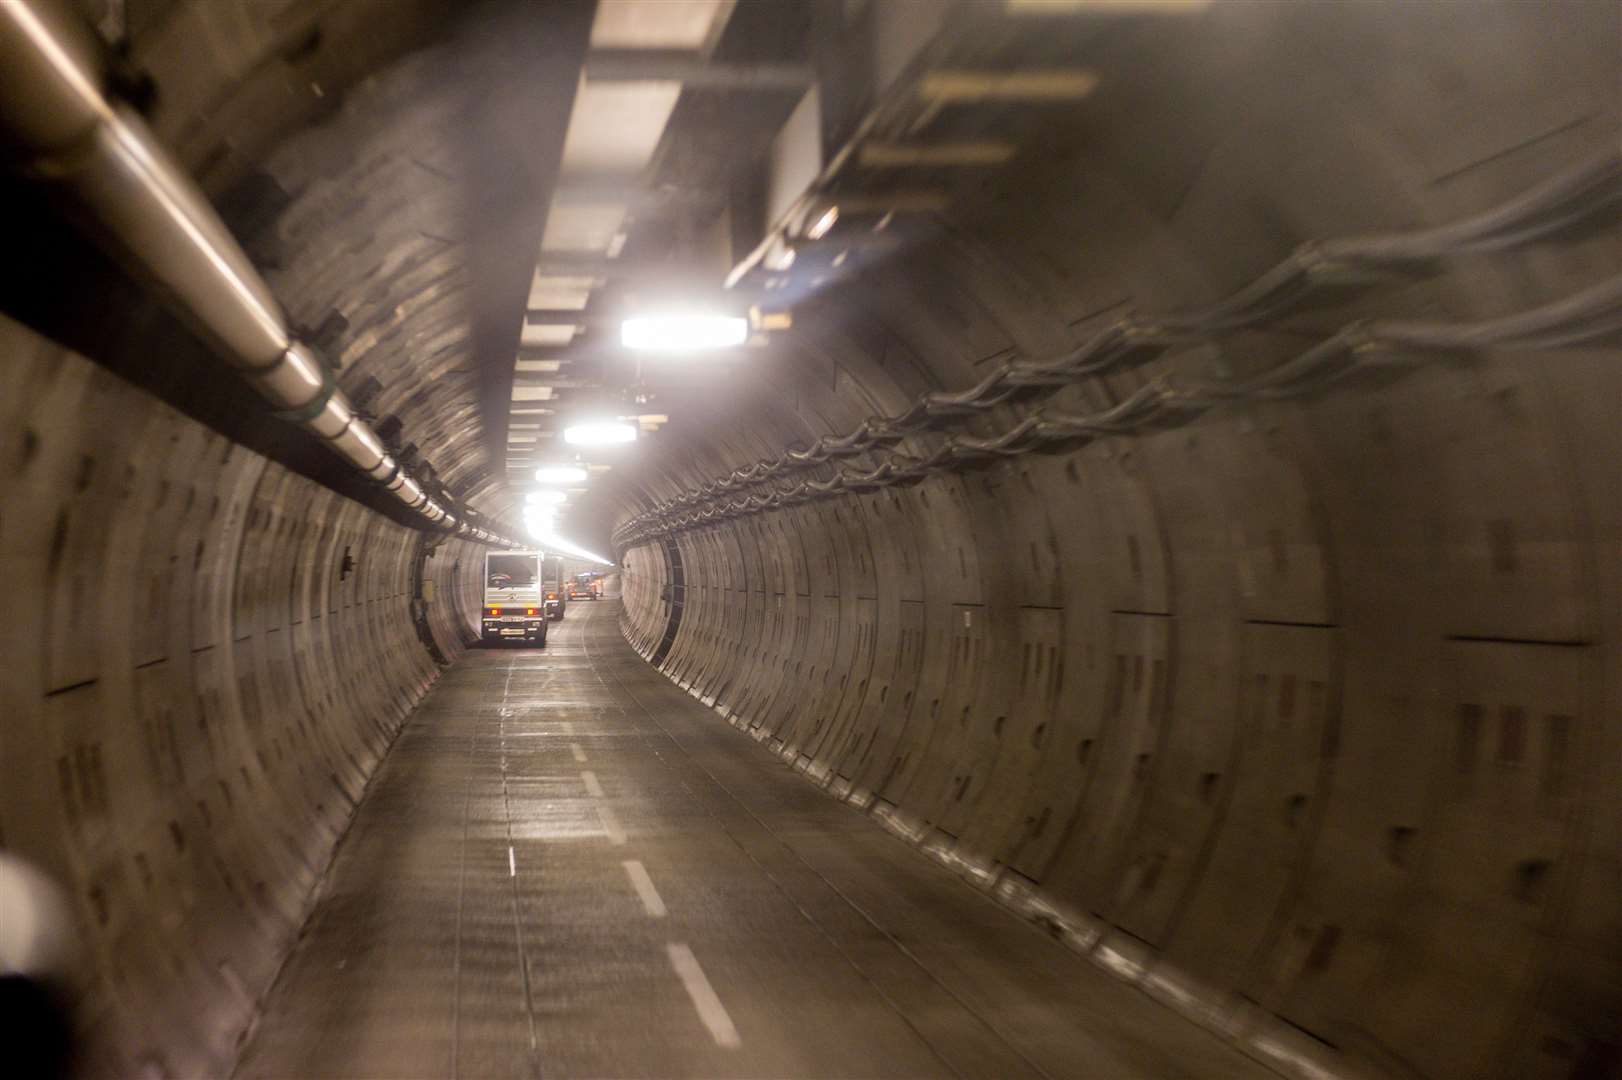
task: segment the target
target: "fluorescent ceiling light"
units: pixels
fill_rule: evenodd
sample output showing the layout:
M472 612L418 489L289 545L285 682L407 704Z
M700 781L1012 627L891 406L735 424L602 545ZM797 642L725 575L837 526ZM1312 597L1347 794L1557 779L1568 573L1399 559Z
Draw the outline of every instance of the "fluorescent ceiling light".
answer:
M748 337L749 325L745 317L695 315L659 315L628 318L622 323L621 344L631 349L681 352L731 347L743 344Z
M808 229L806 235L810 240L818 240L825 236L837 222L839 218L839 211L837 206L830 206Z
M621 444L635 441L637 437L637 429L634 425L618 421L603 420L577 424L566 428L564 432L565 442L574 445L595 446Z
M587 478L589 473L583 468L570 465L554 465L540 467L535 474L535 480L540 483L566 484L584 482Z

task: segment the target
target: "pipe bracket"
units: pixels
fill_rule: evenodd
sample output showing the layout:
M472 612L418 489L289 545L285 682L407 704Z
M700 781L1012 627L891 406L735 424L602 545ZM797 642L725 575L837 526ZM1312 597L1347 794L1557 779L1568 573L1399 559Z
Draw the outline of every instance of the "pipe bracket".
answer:
M316 395L308 402L298 408L272 412L276 418L293 423L303 425L313 420L325 410L328 403L339 389L330 369L324 364L317 365L321 375L321 386Z

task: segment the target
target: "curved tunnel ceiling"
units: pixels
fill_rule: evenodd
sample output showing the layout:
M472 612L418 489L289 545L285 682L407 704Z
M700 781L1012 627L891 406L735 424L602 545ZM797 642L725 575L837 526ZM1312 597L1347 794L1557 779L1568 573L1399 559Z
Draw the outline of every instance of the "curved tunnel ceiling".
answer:
M691 78L635 176L569 169L565 147L592 51L593 4L86 2L79 8L125 48L118 83L214 201L300 331L339 366L338 382L463 504L495 522L520 515L528 426L544 441L579 407L667 417L598 473L566 522L571 538L624 563L626 637L664 673L837 796L1187 1016L1289 1046L1271 1064L1306 1075L1591 1076L1618 1061L1617 773L1622 689L1615 197L1559 228L1314 284L1309 300L1156 348L1150 356L892 442L915 461L953 437L991 439L1041 410L1092 416L1165 389L1260 379L1350 326L1470 327L1447 342L1351 350L1360 378L943 468L918 482L687 521L668 511L769 492L758 484L693 501L730 474L982 380L999 365L1064 357L1119 322L1210 308L1321 240L1411 235L1494 212L1576 168L1614 159L1622 127L1617 6L1297 4L846 4L773 22L767 5L700 4L716 31L657 73ZM235 384L14 175L6 200L38 260L9 270L2 408L10 458L0 535L21 617L7 625L0 838L64 883L86 942L84 998L102 1023L87 1072L218 1073L295 938L311 888L405 713L476 634L478 544L425 536L366 508L237 396ZM666 357L637 375L611 345L614 317L681 277L756 306L762 342L684 369ZM761 169L799 105L806 69L821 81L819 166L777 203ZM565 348L520 343L533 282L571 269L592 293ZM553 208L624 205L601 251L542 245ZM1481 326L1577 298L1589 306L1544 333L1488 339ZM557 360L544 414L514 413L526 358ZM876 467L876 451L800 468L795 483ZM647 71L617 43L595 61L613 86ZM828 53L860 39L865 62L842 68ZM836 204L840 221L813 239L806 223Z

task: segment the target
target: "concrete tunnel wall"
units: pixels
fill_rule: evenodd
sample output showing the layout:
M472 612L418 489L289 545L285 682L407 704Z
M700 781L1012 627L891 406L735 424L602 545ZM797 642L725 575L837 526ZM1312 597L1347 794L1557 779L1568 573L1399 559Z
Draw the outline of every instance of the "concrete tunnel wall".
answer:
M0 586L6 597L0 689L0 847L41 868L61 888L78 948L66 979L82 1075L227 1076L258 1002L297 938L317 885L368 781L409 711L475 634L484 549L455 539L424 555L423 536L232 441L220 430L265 434L260 402L249 399L240 418L210 399L235 377L162 318L159 303L95 267L64 267L74 240L30 231L28 266L61 293L54 325L135 385L0 315ZM486 167L476 188L457 182L477 134L514 120L516 99L533 112L555 110L514 67L514 45L556 32L519 4L485 5L483 21L458 22L467 6L428 0L353 0L338 6L248 0L159 0L114 11L125 28L127 63L153 77L145 118L220 210L296 326L319 337L341 387L353 397L377 380L366 407L378 417L393 415L461 504L499 518L500 466L491 467L476 360L481 256L468 241L472 202L482 227L508 230L529 259L528 239L512 218L532 214L534 183L509 215L507 176ZM218 431L160 402L153 392L199 407ZM529 151L515 142L502 148L508 166ZM76 4L105 26L106 4ZM422 611L434 649L419 634L413 605Z
M1298 403L1230 408L1173 433L1102 439L1093 446L694 528L623 551L626 634L646 658L833 795L868 810L901 836L1035 915L1164 999L1221 1026L1250 1009L1399 1076L1604 1076L1617 1066L1622 820L1615 792L1622 713L1622 443L1615 350L1555 352L1500 350ZM899 413L920 390L972 386L996 357L1057 355L1122 310L1168 311L1220 299L1309 239L1441 224L1488 208L1617 140L1616 58L1614 13L1582 6L1557 30L1524 5L1435 8L1234 6L1191 29L1116 44L1080 140L1024 155L1017 179L989 185L940 237L798 309L791 357L761 368L756 396L701 426L625 506L624 514L878 413ZM1618 239L1611 228L1383 283L1366 297L1065 392L1076 409L1117 401L1158 373L1245 369L1281 359L1356 317L1402 314L1462 322L1520 310L1575 292L1616 271Z
M0 425L6 434L0 494L0 585L6 597L0 684L0 845L46 871L64 891L77 938L73 983L85 1074L197 1076L228 1073L240 1035L304 921L312 890L381 756L439 671L412 618L415 572L433 585L426 613L435 645L447 659L461 654L481 602L482 547L453 539L426 556L423 533L401 527L231 442L9 320L0 319Z
M1622 457L1615 350L1486 353L1307 403L1230 410L1187 428L750 518L676 537L683 587L663 544L624 552L625 632L641 651L819 782L1009 899L1037 896L1078 932L1200 1002L1239 999L1400 1076L1599 1076L1618 1059L1622 818L1611 779L1622 756ZM397 725L437 671L410 615L419 536L251 453L11 322L0 322L0 582L8 597L0 707L0 843L44 867L64 888L84 947L76 977L90 1074L220 1074L297 931L316 879ZM1122 305L1160 311L1221 297L1309 238L1441 223L1490 207L1617 139L1615 5L1472 5L1221 5L1199 22L1148 24L1088 45L1102 88L1064 133L1045 132L1004 177L964 196L944 234L797 309L794 343L757 362L751 398L726 414L674 416L657 459L622 469L620 513L935 389L970 385L994 356L1060 352ZM461 225L436 154L467 115L434 56L417 38L348 50L406 22L363 9L306 56L308 10L222 2L149 6L132 45L161 88L154 124L217 198L301 325L345 313L345 388L369 374L445 477L494 494L468 369ZM1114 400L1159 371L1262 366L1364 313L1486 319L1571 293L1615 269L1614 231L1463 260L1338 308L1066 392L1078 407ZM479 549L451 542L427 559L435 647L454 659L474 609ZM302 93L311 63L343 67L343 98Z

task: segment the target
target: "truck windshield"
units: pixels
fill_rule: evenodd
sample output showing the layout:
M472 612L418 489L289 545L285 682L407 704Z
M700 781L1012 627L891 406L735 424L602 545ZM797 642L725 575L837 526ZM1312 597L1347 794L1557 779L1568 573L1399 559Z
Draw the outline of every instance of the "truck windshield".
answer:
M487 564L487 586L499 588L534 585L536 581L537 561L534 556L504 555L490 555Z

